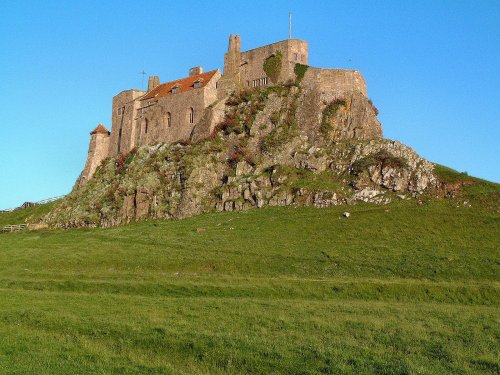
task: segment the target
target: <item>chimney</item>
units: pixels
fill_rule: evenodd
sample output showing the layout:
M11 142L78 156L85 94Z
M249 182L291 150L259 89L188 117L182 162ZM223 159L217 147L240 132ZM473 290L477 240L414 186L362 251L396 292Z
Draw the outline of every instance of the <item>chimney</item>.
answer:
M152 90L160 84L159 77L157 76L149 76L148 83L148 92Z
M189 69L189 76L193 76L195 75L202 74L203 72L203 68L202 66L198 66Z

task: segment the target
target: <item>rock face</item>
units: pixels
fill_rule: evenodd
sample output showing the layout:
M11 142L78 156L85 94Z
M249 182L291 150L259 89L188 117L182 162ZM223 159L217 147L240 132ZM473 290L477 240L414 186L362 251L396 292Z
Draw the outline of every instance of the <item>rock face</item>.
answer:
M410 148L398 142L382 139L381 127L372 104L361 92L330 92L326 94L313 89L307 83L307 79L318 79L317 73L309 78L306 73L303 85L289 84L238 94L207 109L204 120L193 130L190 143L181 144L146 146L133 150L128 154L105 160L85 186L77 187L51 212L44 218L44 222L56 227L110 226L150 217L161 218L182 218L210 211L229 211L280 205L325 207L362 201L384 204L401 195L419 194L436 186L437 181L433 173L433 164L420 157Z

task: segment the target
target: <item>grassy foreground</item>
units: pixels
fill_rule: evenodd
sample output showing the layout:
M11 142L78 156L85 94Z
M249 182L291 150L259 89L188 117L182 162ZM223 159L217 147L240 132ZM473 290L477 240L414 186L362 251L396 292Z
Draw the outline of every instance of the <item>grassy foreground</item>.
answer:
M418 205L413 202L399 202L386 206L360 205L327 209L301 208L273 208L234 213L210 214L179 221L148 221L110 229L54 230L0 235L0 373L17 374L165 373L170 374L325 374L352 373L421 374L500 373L500 327L500 215L490 210L458 207L445 200ZM12 214L0 214L0 221L8 223ZM340 216L347 209L353 215L347 220Z

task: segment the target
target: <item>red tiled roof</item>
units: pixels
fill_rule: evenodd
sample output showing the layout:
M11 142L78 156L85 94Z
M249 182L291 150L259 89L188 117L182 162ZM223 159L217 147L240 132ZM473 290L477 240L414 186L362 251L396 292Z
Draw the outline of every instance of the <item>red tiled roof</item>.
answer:
M105 128L103 124L99 124L90 134L95 134L99 133L104 134L109 134L109 131Z
M199 80L201 85L200 87L205 87L210 80L215 74L218 70L213 70L213 71L191 76L177 80L161 84L146 94L141 100L156 98L165 96L171 94L171 89L177 86L179 90L177 93L181 93L195 89L193 88L194 83Z

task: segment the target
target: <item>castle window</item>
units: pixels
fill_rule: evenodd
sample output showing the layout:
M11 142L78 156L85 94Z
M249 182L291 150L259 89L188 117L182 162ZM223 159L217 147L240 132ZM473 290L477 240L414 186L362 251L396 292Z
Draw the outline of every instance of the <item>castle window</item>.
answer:
M193 87L193 88L197 89L195 88L200 88L201 86L201 82L202 81L198 80L194 82Z
M147 134L148 130L148 121L149 120L145 119L144 124L144 133Z
M171 93L174 94L175 94L179 92L179 86L175 86L171 89Z
M122 129L120 126L118 137L118 145L117 149L118 153L121 151L121 147L122 133Z
M194 109L191 107L189 110L189 123L192 124L194 123Z
M171 127L172 123L171 125L172 118L171 117L171 113L169 112L167 112L166 118L166 122L168 127Z
M297 61L298 61L298 53L294 53L294 60Z

